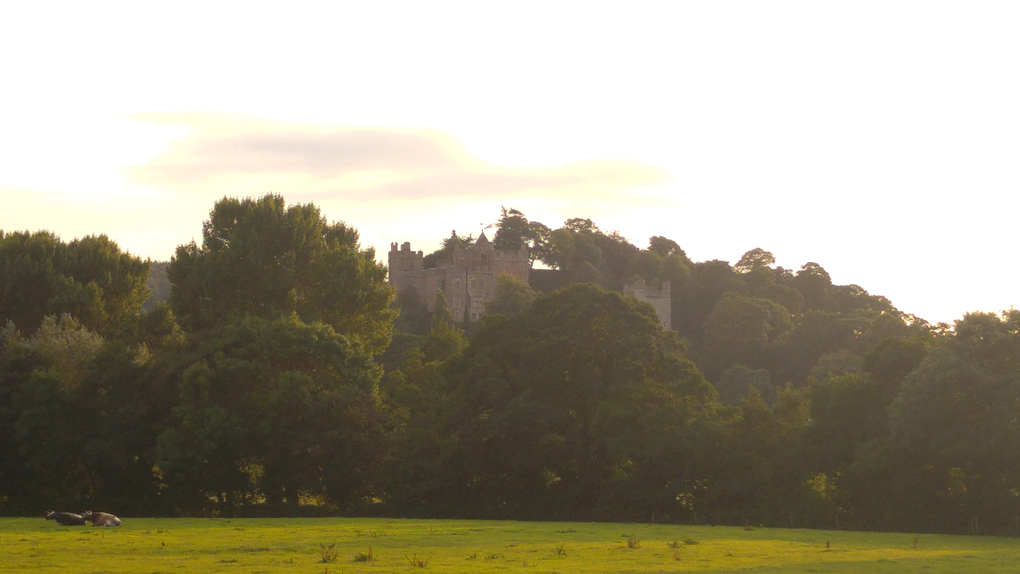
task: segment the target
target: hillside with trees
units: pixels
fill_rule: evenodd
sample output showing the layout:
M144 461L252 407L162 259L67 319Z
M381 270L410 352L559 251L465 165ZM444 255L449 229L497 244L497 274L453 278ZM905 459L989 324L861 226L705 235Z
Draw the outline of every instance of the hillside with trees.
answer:
M31 515L53 507L114 509L123 515L365 515L678 522L1020 535L1020 460L1014 460L1020 436L1020 311L969 314L953 326L929 324L856 285L835 285L821 264L808 261L794 271L777 266L773 253L754 247L736 262L691 260L675 240L656 235L643 248L587 219L570 219L555 229L504 208L493 242L497 248L526 248L535 271L532 284L502 276L480 324L455 324L442 296L431 312L413 289L394 294L372 248L362 248L355 227L326 220L313 204L288 205L278 194L255 199L224 198L213 206L200 243L183 244L164 267L129 256L103 235L65 243L49 232L0 232L0 514ZM621 294L624 284L634 276L671 284L672 330L663 329L651 306ZM438 267L475 240L452 233L424 264ZM169 291L145 306L151 288L168 283Z

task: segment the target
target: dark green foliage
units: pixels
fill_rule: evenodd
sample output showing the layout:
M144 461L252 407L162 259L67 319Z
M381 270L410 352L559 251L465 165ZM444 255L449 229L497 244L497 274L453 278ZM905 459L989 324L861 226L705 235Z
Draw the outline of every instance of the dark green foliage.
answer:
M749 273L758 270L762 270L771 271L771 266L775 264L775 258L772 253L759 248L755 248L745 253L734 266L735 270L740 273Z
M89 236L66 243L50 232L4 232L0 229L0 326L11 320L24 333L33 333L45 317L69 314L93 331L107 335L125 327L133 318L148 296L146 283L149 273L149 263L121 251L117 244L104 235Z
M1020 312L970 314L953 328L926 323L856 285L836 285L818 263L806 263L797 273L775 266L773 254L756 247L731 266L725 261L692 262L674 240L653 236L646 251L580 217L553 231L512 209L503 209L494 244L523 249L556 270L532 270L532 280L546 295L508 277L500 277L486 317L466 334L455 325L443 296L431 313L412 289L393 297L372 251L360 249L354 228L326 222L313 205L286 206L280 196L255 200L223 199L211 211L201 243L182 246L167 269L172 298L139 311L146 276L157 292L159 269L123 253L102 235L64 244L47 232L0 235L0 512L27 514L53 506L109 508L125 514L346 512L519 518L645 520L814 527L1020 534L1020 409ZM634 275L671 284L674 333L662 330L652 307L616 293ZM426 265L443 264L475 240L452 233Z
M513 276L506 274L501 274L497 279L495 294L493 299L486 304L486 313L493 314L517 313L525 310L532 304L538 294L527 284Z
M704 324L703 344L698 355L698 361L708 378L715 381L728 366L742 364L757 367L768 366L769 355L780 343L783 337L794 328L787 310L770 300L745 297L730 293L717 303Z
M169 303L186 329L196 331L226 324L237 318L251 316L270 320L295 313L305 323L321 322L332 326L337 332L356 337L374 354L382 352L388 344L395 312L389 308L394 293L385 283L386 269L376 262L374 250L360 248L357 230L342 223L327 223L313 204L285 206L283 197L271 194L256 200L225 198L217 202L203 226L202 246L191 243L179 247L168 268L168 275L173 285Z
M398 293L392 305L399 313L393 324L394 329L404 333L416 335L424 335L431 328L431 314L417 292L413 287L409 286Z
M639 485L662 470L661 465L677 469L686 442L680 439L711 404L712 390L691 363L683 358L678 342L660 328L651 309L589 284L572 286L559 293L537 299L532 307L515 315L491 319L478 331L463 355L450 367L457 409L452 422L460 446L452 463L467 473L458 479L466 504L476 512L490 513L497 509L509 516L576 517L639 511L625 494L641 490ZM645 509L663 504L675 511L676 490L653 494L639 493ZM673 476L674 488L679 488L679 477Z
M453 264L455 252L466 248L474 244L474 239L471 235L465 236L458 236L456 230L452 230L450 236L443 240L441 248L434 252L424 256L423 263L423 268L426 269L440 267Z
M916 370L910 374L890 410L890 431L893 445L915 455L924 465L930 467L936 482L926 494L943 498L954 510L941 509L941 519L959 526L976 520L985 531L1001 531L1010 527L1020 508L1016 493L1020 487L1020 312L1011 310L1000 315L990 313L971 313L956 324L955 334L930 353ZM930 522L937 518L930 512L923 517Z
M764 369L753 370L743 365L735 365L724 370L715 385L721 403L732 405L739 405L753 388L770 407L776 402L777 392L770 380L770 373Z
M501 211L498 227L493 244L496 249L507 250L527 249L529 256L529 263L533 266L536 259L547 263L550 255L550 238L551 230L543 224L538 222L529 222L522 212L504 207Z
M179 404L173 409L172 423L159 435L157 464L169 488L181 493L180 503L194 509L203 507L210 496L219 500L221 510L228 512L238 505L262 496L271 507L285 502L296 508L301 494L325 495L336 504L346 504L360 494L365 475L373 463L374 395L379 372L363 348L322 323L306 324L293 317L272 321L251 317L193 336L188 344L191 361L181 375Z

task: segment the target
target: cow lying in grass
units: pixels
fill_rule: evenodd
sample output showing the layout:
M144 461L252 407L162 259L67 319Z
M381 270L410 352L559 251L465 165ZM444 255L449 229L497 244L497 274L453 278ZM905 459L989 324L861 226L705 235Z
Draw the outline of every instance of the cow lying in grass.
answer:
M85 519L82 515L65 512L56 512L51 510L46 513L45 518L48 520L55 520L60 525L68 526L79 525L85 525L86 523Z
M96 512L88 511L83 516L84 520L91 522L93 526L107 526L114 527L122 525L122 521L114 515L102 512Z

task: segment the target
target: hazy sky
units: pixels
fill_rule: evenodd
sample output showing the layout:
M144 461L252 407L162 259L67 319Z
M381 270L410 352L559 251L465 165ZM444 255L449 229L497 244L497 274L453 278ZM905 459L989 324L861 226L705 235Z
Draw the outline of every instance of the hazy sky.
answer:
M646 248L652 234L673 238L696 260L735 260L752 247L768 249L787 269L818 261L838 284L855 283L932 322L956 320L969 310L999 311L1017 303L1018 266L1014 264L1020 183L1020 4L1014 2L758 2L277 3L225 2L6 2L0 15L0 230L51 229L65 239L104 232L135 255L167 260L177 245L200 237L201 224L217 198L278 192L290 202L315 202L330 220L345 220L384 256L391 242L411 241L414 248L431 252L452 228L465 235L495 221L503 204L554 228L570 217L586 217Z

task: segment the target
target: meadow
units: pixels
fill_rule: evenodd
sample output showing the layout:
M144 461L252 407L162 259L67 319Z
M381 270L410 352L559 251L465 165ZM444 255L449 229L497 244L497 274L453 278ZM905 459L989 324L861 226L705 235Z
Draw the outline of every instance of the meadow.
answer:
M590 573L728 572L739 571L799 573L1002 572L1020 569L1020 543L1010 538L887 533L615 523L544 523L499 521L322 518L318 519L191 519L125 518L121 528L63 527L41 518L0 518L0 572L173 574L188 573L338 574L410 572L465 573L473 572Z

